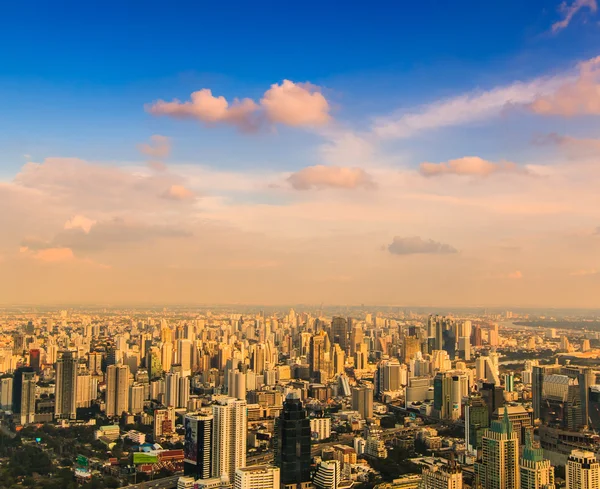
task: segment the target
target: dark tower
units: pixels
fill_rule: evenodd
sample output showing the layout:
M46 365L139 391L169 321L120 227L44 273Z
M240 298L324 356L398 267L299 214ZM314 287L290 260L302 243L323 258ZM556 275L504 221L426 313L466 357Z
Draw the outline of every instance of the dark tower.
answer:
M297 394L291 393L287 397L283 405L283 410L276 423L275 458L276 465L281 468L281 487L287 489L298 489L305 488L311 481L310 465L311 461L311 436L310 421Z

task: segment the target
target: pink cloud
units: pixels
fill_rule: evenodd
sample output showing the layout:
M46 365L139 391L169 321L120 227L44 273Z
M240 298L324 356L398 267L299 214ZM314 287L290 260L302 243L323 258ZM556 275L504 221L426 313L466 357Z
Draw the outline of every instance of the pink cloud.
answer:
M63 228L67 230L76 229L82 229L85 233L89 233L93 225L97 222L82 215L76 215L66 222Z
M596 13L598 8L596 0L574 0L572 4L568 5L566 1L563 1L560 6L560 10L563 15L562 19L552 25L552 32L555 33L568 27L574 16L583 8L588 8L592 13Z
M48 248L35 251L31 256L35 259L44 262L60 262L69 261L74 259L74 255L73 251L69 248Z
M580 115L596 115L600 114L600 85L599 81L600 77L600 56L580 64L580 73L576 80L567 82L563 84L552 94L539 97L529 106L530 110L538 114L545 115L557 115L566 117L570 117Z
M314 126L326 124L330 119L328 102L316 86L308 83L295 83L285 79L281 85L275 84L266 92L260 102L270 121L291 126Z
M192 118L208 124L216 124L220 123L233 125L243 130L254 130L261 126L265 121L293 126L310 126L326 124L330 119L328 102L320 92L318 87L308 83L295 83L285 79L281 84L273 84L270 89L265 92L259 104L248 98L240 100L235 98L231 104L222 96L214 96L211 90L206 88L192 93L189 101L183 102L176 99L170 102L159 100L151 104L146 105L146 110L151 114L158 116L169 116L177 118Z
M163 195L163 197L168 199L175 200L185 200L193 198L195 195L192 191L181 185L173 184Z
M288 177L288 181L294 189L298 190L321 189L326 188L355 189L360 188L371 189L375 187L375 183L370 175L362 169L345 167L333 166L316 165L304 168Z
M478 176L483 177L498 173L515 173L521 171L515 163L507 162L500 162L496 163L474 156L468 156L439 163L431 163L427 162L421 163L419 170L422 175L429 177L448 174L466 176Z
M139 151L144 154L150 156L154 158L161 159L168 157L170 153L171 147L171 143L170 138L160 135L153 135L150 139L150 143L142 143L137 146Z

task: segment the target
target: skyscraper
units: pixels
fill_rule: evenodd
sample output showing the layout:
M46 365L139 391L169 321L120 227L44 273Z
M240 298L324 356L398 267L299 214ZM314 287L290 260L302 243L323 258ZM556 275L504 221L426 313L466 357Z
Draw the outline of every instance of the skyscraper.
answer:
M209 479L214 475L213 468L213 416L200 414L186 414L184 421L185 434L184 451L184 474L192 476L196 479Z
M396 391L400 390L401 386L400 372L401 368L399 362L396 358L391 360L382 360L379 364L375 376L375 395L380 396L385 392Z
M520 485L519 460L519 449L517 433L513 431L506 409L502 421L493 421L491 427L486 430L482 438L482 460L475 464L475 475L482 487L486 489L519 489Z
M593 452L578 450L573 450L568 459L566 467L566 489L600 489L600 465Z
M358 412L365 420L373 417L373 395L374 391L371 386L359 386L352 389L352 409Z
M280 417L276 419L275 436L275 463L281 470L281 487L287 489L304 489L310 486L311 480L310 466L311 458L311 433L310 422L299 398L296 393L289 393L284 403Z
M525 442L525 446L522 457L520 461L520 489L555 489L554 478L554 469L549 460L545 460L543 456L543 448L534 448L532 444L531 436L527 435Z
M129 367L124 365L111 365L107 367L106 376L106 415L109 417L119 416L124 412L128 411L129 385Z
M77 360L71 351L65 351L60 353L56 363L55 407L55 417L58 419L76 419L77 393Z
M23 425L35 422L35 399L36 385L35 374L32 367L20 367L15 370L13 377L12 410L17 422Z
M243 400L228 397L220 399L212 408L213 412L213 445L214 451L213 456L214 476L219 477L226 476L230 482L234 481L236 468L246 467L247 414L247 402Z
M345 318L341 317L333 317L332 322L331 331L332 335L332 343L339 344L343 351L346 352L348 347L348 333L347 322Z

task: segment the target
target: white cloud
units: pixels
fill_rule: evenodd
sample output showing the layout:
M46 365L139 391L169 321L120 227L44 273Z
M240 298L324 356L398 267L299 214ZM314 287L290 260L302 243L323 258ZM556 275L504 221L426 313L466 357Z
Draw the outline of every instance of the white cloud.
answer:
M567 78L561 77L541 78L526 82L517 82L507 86L498 87L485 91L479 90L469 93L437 101L421 107L416 110L376 119L372 130L376 136L386 139L401 138L406 138L423 131L455 126L481 121L499 116L507 107L525 105L534 101L538 96L551 93Z
M589 9L590 12L595 14L598 8L596 0L573 0L570 5L565 1L561 2L560 8L563 18L552 25L552 32L556 33L568 27L574 16L581 10L585 8Z

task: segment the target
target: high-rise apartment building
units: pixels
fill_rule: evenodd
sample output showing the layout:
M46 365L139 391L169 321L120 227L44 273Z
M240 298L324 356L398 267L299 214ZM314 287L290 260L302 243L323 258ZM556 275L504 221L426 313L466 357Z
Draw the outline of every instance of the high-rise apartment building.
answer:
M65 351L60 353L56 363L55 405L55 410L54 414L57 419L76 419L77 395L77 360L72 351Z
M213 446L214 450L213 457L214 475L218 477L227 477L231 484L234 480L236 468L246 467L247 414L247 402L243 400L228 397L218 400L218 404L212 405L213 425Z
M285 489L307 489L311 483L311 472L310 468L311 458L311 432L310 423L307 414L297 394L289 393L285 401L280 417L276 419L275 434L275 463L281 470L281 487Z
M261 465L241 468L236 470L233 488L236 489L280 489L280 469L276 467Z
M128 412L129 388L129 367L124 365L111 365L107 367L106 376L106 416L111 417L119 416L124 412Z
M520 489L555 489L554 469L549 460L544 459L543 454L543 449L533 447L531 436L527 436L520 463Z
M566 467L566 489L600 489L600 465L593 452L578 450L573 450L568 459Z
M517 433L513 431L511 423L508 417L508 413L506 409L502 421L493 421L490 428L485 431L482 440L482 460L475 463L475 475L482 487L486 489L520 489L519 456L519 446Z

